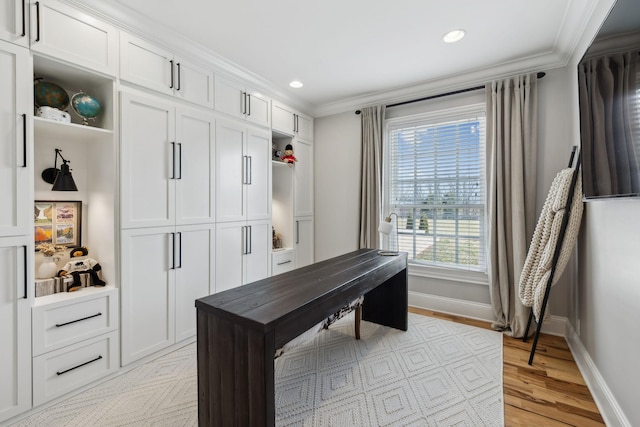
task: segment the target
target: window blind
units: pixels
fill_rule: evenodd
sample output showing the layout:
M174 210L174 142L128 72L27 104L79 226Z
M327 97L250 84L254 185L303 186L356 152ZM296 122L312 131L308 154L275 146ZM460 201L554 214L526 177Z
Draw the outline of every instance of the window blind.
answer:
M390 120L387 124L387 147L385 187L387 209L397 213L397 238L393 234L389 245L409 253L411 262L451 267L468 270L486 271L485 212L485 114L480 106L455 109L397 120Z

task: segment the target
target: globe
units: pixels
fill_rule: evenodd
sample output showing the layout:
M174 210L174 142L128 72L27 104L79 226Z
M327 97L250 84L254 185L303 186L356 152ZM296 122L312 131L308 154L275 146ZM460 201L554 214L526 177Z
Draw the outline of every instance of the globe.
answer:
M101 111L101 107L99 103L96 99L89 95L83 92L79 92L71 97L71 105L74 112L79 116L83 118L82 125L87 125L88 123L87 119L95 119Z
M34 87L34 102L37 107L47 106L61 110L63 110L69 106L69 97L65 90L60 86L54 83L36 80Z

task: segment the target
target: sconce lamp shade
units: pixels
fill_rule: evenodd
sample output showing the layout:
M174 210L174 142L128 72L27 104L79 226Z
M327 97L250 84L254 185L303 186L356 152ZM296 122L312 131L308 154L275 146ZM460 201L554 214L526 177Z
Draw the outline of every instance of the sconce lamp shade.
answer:
M379 226L378 229L379 233L386 235L390 235L393 230L393 225L391 222L391 215L396 215L396 221L398 217L395 212L391 212L384 220L379 222ZM398 255L399 253L398 251L382 250L377 252L379 255L392 256ZM399 244L398 239L398 232L396 226L396 244L400 245Z
M56 155L53 168L48 168L43 171L41 175L42 179L49 184L53 184L52 191L78 191L77 187L74 181L68 164L69 162L60 155L61 150L55 148ZM63 162L60 169L57 169L57 158L59 155Z
M65 161L61 166L61 168L57 175L53 184L52 191L78 191L77 187L74 181L68 165Z

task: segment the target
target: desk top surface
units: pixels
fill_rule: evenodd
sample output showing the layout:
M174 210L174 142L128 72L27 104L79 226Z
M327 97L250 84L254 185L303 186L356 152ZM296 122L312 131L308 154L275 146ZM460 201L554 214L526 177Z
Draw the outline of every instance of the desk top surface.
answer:
M305 310L311 309L316 302L322 299L329 298L353 286L360 286L383 281L407 268L407 253L401 253L396 256L383 256L378 254L378 250L370 249L362 249L333 258L212 295L196 300L196 308L262 329L268 329L276 326L279 321Z

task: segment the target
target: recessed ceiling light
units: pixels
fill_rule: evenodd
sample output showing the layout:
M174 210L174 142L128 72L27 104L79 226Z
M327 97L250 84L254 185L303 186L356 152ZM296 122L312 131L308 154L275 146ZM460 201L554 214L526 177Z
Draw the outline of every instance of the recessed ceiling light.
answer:
M465 36L466 32L465 30L461 29L457 29L449 32L444 35L443 38L444 42L451 43L452 43L456 42L460 40Z
M303 87L303 83L299 81L295 80L289 83L289 86L293 88L299 88Z

